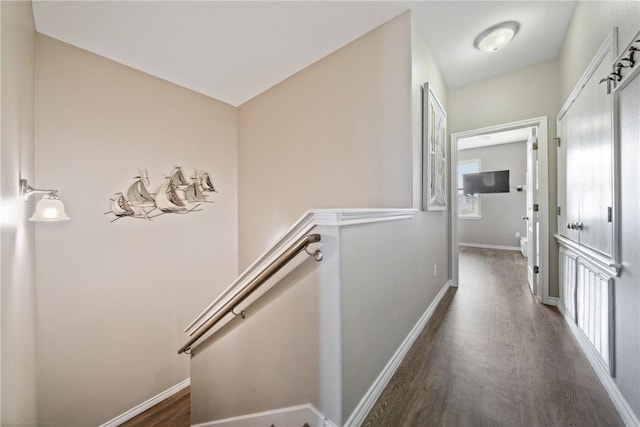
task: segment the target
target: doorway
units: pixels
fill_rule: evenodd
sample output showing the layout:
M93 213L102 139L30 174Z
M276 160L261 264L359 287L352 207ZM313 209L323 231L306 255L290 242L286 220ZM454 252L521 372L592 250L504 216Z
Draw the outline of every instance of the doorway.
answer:
M523 221L521 228L522 232L523 252L527 256L529 281L532 294L542 303L549 304L549 253L548 164L547 117L535 118L452 134L450 163L452 196L450 224L452 284L457 287L459 283L459 228L458 217L460 208L470 221L481 218L482 203L478 197L460 196L458 190L462 185L458 166L460 157L466 158L463 169L479 168L478 161L473 159L466 159L467 156L459 156L459 146L471 143L479 147L493 135L498 136L498 145L519 140L526 144L527 162L526 168L527 172L526 179L517 178L526 182L512 182L508 185L518 191L526 194L526 207L522 205L518 221ZM498 249L520 249L520 238L511 245L503 247L499 245L484 245Z

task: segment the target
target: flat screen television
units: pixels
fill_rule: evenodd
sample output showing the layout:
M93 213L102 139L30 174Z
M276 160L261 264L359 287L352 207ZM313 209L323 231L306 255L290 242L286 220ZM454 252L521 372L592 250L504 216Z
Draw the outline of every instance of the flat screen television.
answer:
M500 171L491 171L476 173L463 174L463 193L466 195L472 194L495 193L500 193L509 192L509 170L504 170Z

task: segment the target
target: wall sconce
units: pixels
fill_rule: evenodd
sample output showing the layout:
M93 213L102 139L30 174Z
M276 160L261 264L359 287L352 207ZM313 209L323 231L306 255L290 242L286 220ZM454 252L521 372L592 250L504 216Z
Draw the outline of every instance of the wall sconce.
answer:
M44 195L38 202L34 214L28 219L31 221L62 221L70 219L65 212L63 203L58 197L57 190L41 190L35 189L29 185L26 179L20 179L20 194L26 202L32 194L43 193Z

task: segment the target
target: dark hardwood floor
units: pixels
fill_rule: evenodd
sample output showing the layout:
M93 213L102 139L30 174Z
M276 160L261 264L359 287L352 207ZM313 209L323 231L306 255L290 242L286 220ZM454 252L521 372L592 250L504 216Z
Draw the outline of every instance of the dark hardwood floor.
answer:
M121 427L186 427L190 426L190 388L187 387L174 395L121 425Z
M460 285L458 289L450 289L430 321L413 346L364 422L362 426L581 426L623 426L621 419L557 309L536 303L530 293L526 278L526 260L519 252L464 248L460 252Z
M623 426L623 423L557 309L534 302L526 281L526 261L518 252L463 248L460 254L460 288L449 290L428 324L410 350L363 424L367 427L486 426L532 427L571 426ZM190 425L190 397L188 388L122 425L126 427L158 426L181 427Z

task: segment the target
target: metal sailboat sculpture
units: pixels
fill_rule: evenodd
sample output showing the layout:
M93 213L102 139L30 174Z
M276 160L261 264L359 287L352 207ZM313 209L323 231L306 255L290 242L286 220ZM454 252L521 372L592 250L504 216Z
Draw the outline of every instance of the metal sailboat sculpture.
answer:
M150 219L168 213L184 214L201 210L200 205L210 202L206 193L216 192L208 172L196 171L188 183L181 167L175 167L170 175L166 177L164 181L155 193L149 192L150 183L147 171L143 169L139 171L139 175L134 178L134 183L127 189L126 196L122 193L117 193L111 204L111 210L105 214L113 213L115 217L112 222L124 217Z
M166 180L157 191L155 202L157 208L166 213L180 213L186 211L187 209L182 199L179 197L172 177L166 178Z
M188 185L185 191L185 199L190 203L202 203L206 202L206 195L205 195L202 187L199 183L197 177L191 178L192 182Z
M112 201L112 212L118 217L135 215L135 213L122 193L116 193L115 197Z
M200 173L196 172L196 178L199 183L200 187L205 191L217 192L214 187L211 180L209 175L207 172L201 171Z
M150 184L150 183L146 169L142 169L139 176L134 177L135 181L129 188L127 192L128 201L132 204L146 207L154 205L154 197L149 192L147 188Z

